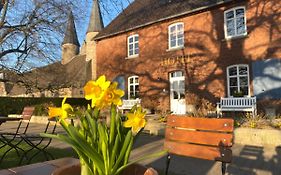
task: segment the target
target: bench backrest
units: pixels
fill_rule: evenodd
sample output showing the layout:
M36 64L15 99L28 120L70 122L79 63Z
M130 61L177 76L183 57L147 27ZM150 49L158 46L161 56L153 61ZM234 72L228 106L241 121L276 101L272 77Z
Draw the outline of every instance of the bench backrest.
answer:
M139 99L132 99L128 100L122 100L122 104L123 102L122 106L119 106L119 108L124 109L131 109L134 105L142 103L141 102L141 100Z
M169 153L186 156L204 159L213 160L224 162L231 162L232 154L231 147L233 143L233 133L234 123L233 119L202 118L188 117L182 116L170 115L167 120L167 124L165 136L165 140L164 147L168 149Z
M223 97L220 99L220 103L222 107L241 107L243 108L248 107L252 107L256 105L256 97L241 97L227 98L223 98Z

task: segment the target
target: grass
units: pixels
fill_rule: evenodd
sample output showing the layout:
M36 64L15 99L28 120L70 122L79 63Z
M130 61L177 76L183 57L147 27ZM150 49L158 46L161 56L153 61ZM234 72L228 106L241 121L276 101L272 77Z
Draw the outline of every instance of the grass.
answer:
M21 158L23 152L21 151L19 156L13 148L11 151L6 154L2 162L0 162L0 169L4 169L14 167L25 165L26 165L28 161L25 158L23 161L21 165L19 165L19 162ZM48 152L53 155L55 159L66 157L77 157L75 152L71 149L62 149L50 147L46 148L47 152ZM30 163L30 164L35 163L46 161L47 161L45 157L42 152L36 156L34 157ZM9 148L10 147L6 146L0 149L0 159L5 152L5 151L9 149ZM19 145L19 147L25 150L30 148L30 146L22 143L22 144ZM30 157L37 152L36 151L34 148L27 156ZM0 143L0 147L2 146ZM49 159L51 159L50 156Z

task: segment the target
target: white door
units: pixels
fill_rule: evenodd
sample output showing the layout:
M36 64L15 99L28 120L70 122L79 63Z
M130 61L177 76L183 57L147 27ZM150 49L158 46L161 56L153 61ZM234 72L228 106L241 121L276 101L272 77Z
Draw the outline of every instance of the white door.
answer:
M186 112L185 92L185 77L183 76L183 72L179 71L174 72L170 73L169 77L170 81L170 108L173 114L185 114Z

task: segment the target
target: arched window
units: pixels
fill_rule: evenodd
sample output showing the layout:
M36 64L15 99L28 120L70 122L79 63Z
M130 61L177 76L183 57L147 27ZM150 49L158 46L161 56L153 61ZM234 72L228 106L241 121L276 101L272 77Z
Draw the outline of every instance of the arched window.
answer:
M128 79L128 99L134 99L139 98L139 77L137 76L130 76Z
M228 92L228 96L233 97L248 96L250 95L249 84L249 66L245 64L240 64L242 65L232 65L228 67L227 68L227 76Z
M182 23L174 23L176 24L171 24L168 28L169 42L168 40L169 45L169 49L181 48L184 47L184 24Z

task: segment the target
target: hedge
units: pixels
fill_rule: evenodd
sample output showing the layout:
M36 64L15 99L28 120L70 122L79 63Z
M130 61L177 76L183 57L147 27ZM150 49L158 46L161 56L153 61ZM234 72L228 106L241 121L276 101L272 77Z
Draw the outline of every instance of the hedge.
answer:
M34 115L47 115L47 108L50 106L55 106L60 107L62 102L63 98L54 97L56 98L54 98L42 97L0 97L0 116L6 116L10 114L21 114L24 107L27 106L34 106L35 108ZM68 98L65 103L68 103L75 107L80 106L87 106L90 102L83 98Z

